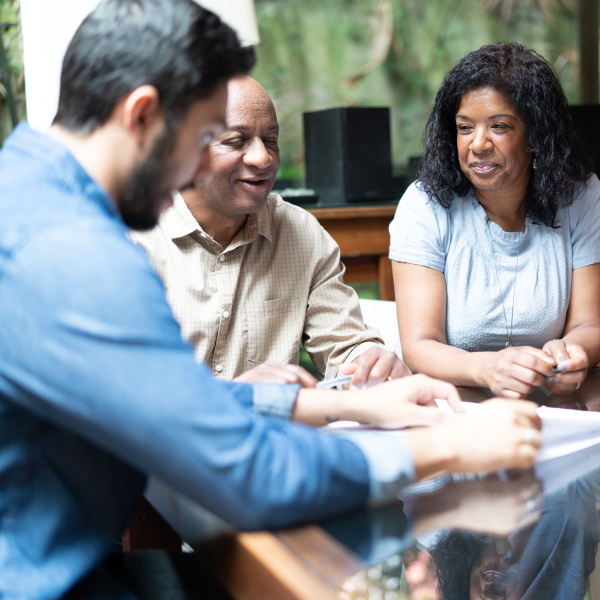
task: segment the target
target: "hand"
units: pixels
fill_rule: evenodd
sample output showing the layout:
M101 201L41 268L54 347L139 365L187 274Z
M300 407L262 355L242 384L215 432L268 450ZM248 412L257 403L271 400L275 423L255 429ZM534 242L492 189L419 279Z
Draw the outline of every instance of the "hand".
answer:
M544 345L543 350L549 355L553 357L556 362L557 367L551 378L546 380L546 385L553 393L562 394L570 394L586 379L589 366L588 356L583 347L578 344L562 339L549 341Z
M496 395L516 399L523 399L536 387L546 384L546 377L551 376L553 372L553 368L557 363L551 355L544 351L533 347L525 346L521 347L510 347L495 353L485 376L489 388Z
M291 364L284 364L270 361L262 364L247 371L234 379L237 382L249 383L260 382L290 384L299 384L303 387L308 388L314 388L317 382L315 378L303 368L299 366Z
M522 471L513 471L509 479L493 474L473 480L461 481L453 481L435 493L421 495L415 503L411 514L415 519L415 530L417 535L436 529L458 529L499 536L507 536L516 529L526 526L538 519L541 513L542 499L542 484L537 480L533 468Z
M456 388L451 384L422 375L414 375L391 381L360 391L336 392L340 394L346 394L348 398L348 418L363 423L368 423L383 428L391 429L417 425L429 425L440 422L448 416L436 406L435 399L446 399L451 407L458 412L465 412Z
M351 363L342 364L339 368L340 374L354 374L350 383L350 389L356 389L381 383L389 379L396 379L412 374L407 366L399 359L395 353L382 346L373 346L358 357Z
M455 452L446 469L452 472L487 472L501 469L529 467L534 461L541 442L541 421L537 413L537 404L529 401L493 399L479 404L479 409L430 429L432 434L438 433L439 442Z

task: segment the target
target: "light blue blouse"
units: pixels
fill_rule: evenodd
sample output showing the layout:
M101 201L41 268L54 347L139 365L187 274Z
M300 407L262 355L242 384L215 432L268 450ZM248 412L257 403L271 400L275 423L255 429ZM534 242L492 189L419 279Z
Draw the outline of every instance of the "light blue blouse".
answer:
M571 205L558 211L556 228L534 224L527 218L525 233L507 232L490 220L472 192L465 198L456 197L448 210L429 200L417 181L410 186L401 200L390 228L391 241L389 256L392 260L430 267L444 273L447 293L446 331L448 344L470 351L488 351L504 349L511 326L514 292L514 310L511 340L514 345L529 345L541 348L548 340L561 337L565 324L571 289L572 270L600 262L600 183L594 174L588 181L584 190Z

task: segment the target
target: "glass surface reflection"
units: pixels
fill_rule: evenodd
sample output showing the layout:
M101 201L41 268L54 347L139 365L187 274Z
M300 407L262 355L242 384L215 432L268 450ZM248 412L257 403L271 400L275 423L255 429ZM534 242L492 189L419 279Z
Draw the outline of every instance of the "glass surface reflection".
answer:
M355 513L327 521L320 526L359 558L363 567L344 581L330 582L341 600L403 600L576 600L600 598L600 589L590 590L589 578L595 567L596 548L600 538L597 508L600 485L600 445L570 455L543 463L526 472L500 473L485 477L455 477L445 476L413 486L403 494L399 504Z

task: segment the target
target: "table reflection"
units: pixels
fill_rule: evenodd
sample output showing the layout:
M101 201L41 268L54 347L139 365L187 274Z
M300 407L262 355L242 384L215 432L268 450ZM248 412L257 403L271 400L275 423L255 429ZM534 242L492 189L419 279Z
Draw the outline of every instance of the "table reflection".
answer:
M346 600L518 600L600 600L600 588L595 579L596 550L600 537L597 506L600 502L600 444L569 455L537 464L528 471L498 473L486 476L443 476L413 485L402 493L398 504L335 518L321 524L322 528L356 556L361 566L342 580L328 580L337 597ZM543 389L537 390L532 399L543 405L593 411L600 411L600 370L594 369L579 390L570 396L558 396ZM465 389L460 391L464 401L480 401L490 396L484 390Z

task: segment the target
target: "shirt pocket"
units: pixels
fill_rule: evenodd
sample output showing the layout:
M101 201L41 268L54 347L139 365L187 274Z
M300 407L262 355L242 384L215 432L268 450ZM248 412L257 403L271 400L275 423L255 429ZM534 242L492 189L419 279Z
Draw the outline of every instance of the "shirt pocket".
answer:
M304 325L304 316L299 309L298 300L294 298L283 298L259 302L246 302L244 306L248 356L249 361L255 363L262 363L268 361L274 361L282 363L297 363L301 337Z

